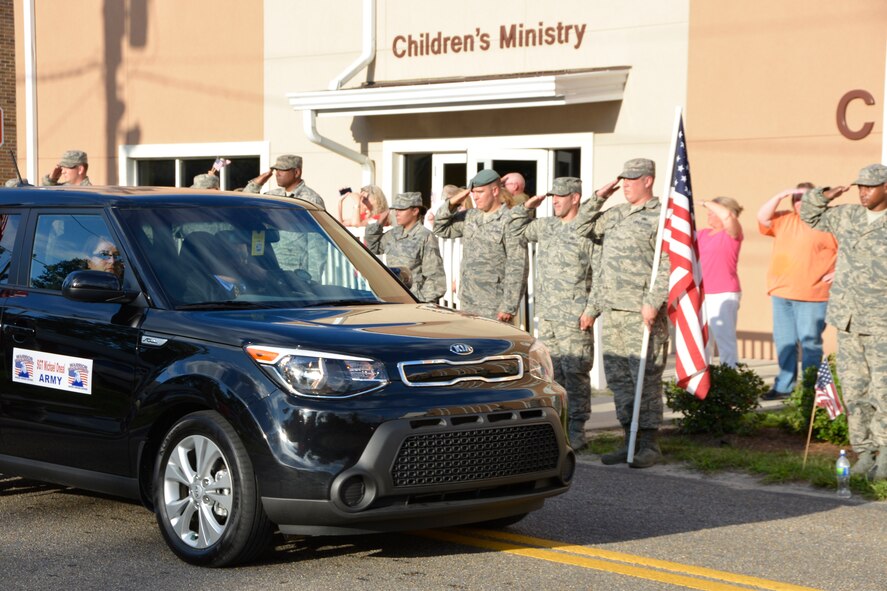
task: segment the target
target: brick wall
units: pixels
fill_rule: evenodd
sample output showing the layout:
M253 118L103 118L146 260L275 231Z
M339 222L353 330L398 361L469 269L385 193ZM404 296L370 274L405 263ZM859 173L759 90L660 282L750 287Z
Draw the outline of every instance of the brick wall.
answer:
M0 107L3 111L4 123L4 143L0 151L0 184L15 176L13 165L9 152L11 148L18 158L16 135L17 131L16 118L16 78L14 0L0 0ZM25 164L20 162L20 169Z

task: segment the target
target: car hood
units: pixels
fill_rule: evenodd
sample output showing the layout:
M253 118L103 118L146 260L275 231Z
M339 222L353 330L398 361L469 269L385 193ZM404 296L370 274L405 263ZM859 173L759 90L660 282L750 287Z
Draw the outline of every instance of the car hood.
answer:
M533 338L526 333L501 322L473 316L429 304L378 304L290 309L203 311L165 311L152 315L143 326L145 330L172 334L231 345L262 344L271 346L298 347L387 358L393 354L403 359L413 359L446 353L449 358L457 355L449 351L450 346L459 343L468 344L474 350L472 356L497 354L514 350L526 352Z

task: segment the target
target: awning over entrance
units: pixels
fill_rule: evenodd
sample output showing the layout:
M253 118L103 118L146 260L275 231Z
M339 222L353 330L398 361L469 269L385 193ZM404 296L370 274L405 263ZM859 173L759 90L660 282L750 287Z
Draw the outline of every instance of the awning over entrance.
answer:
M479 78L470 78L387 82L348 89L293 93L287 95L291 106L296 110L314 111L318 116L363 116L548 106L621 100L630 67L621 67L530 73Z

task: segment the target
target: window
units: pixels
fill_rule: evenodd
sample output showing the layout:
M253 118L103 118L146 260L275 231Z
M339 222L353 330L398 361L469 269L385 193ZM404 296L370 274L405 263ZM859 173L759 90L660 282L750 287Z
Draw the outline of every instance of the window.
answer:
M120 158L123 165L120 174L121 185L141 186L191 187L195 175L207 173L219 157L231 162L220 170L220 184L222 190L233 190L245 187L248 181L257 176L270 165L266 155L269 148L267 142L227 142L222 143L188 144L157 144L125 145L120 147Z
M13 249L17 235L17 231L20 221L20 215L0 214L0 284L7 284L9 280L9 272L13 255Z
M74 271L88 269L115 272L122 277L123 261L107 226L101 216L96 214L46 214L38 217L33 249L29 281L29 287L56 290L61 290L62 283L67 275Z
M216 159L211 157L208 158L148 159L136 160L137 179L135 185L140 186L147 186L190 187L195 176L206 173L211 169ZM259 156L254 157L239 157L225 158L231 163L221 169L220 182L222 190L232 190L245 187L248 181L260 174L260 161Z
M298 207L257 208L241 205L209 208L177 207L120 210L119 217L133 239L134 248L175 307L286 307L317 306L344 301L357 302L412 301L410 297L342 227L329 223L325 226L309 212Z

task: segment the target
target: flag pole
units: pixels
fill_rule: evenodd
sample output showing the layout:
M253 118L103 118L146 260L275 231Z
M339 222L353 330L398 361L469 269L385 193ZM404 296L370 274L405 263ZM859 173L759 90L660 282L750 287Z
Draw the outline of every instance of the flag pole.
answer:
M812 406L807 438L805 448L803 459L802 468L803 470L806 466L806 465L812 434L813 425L817 406L816 405L815 398Z
M662 240L673 173L675 156L677 147L677 138L683 109L679 106L675 110L675 118L671 140L667 170L660 206L660 214L649 290L653 291L662 252ZM627 460L629 464L633 462L639 423L640 404L646 367L646 363L649 345L650 329L644 322L644 328L640 360L636 384L629 438Z

